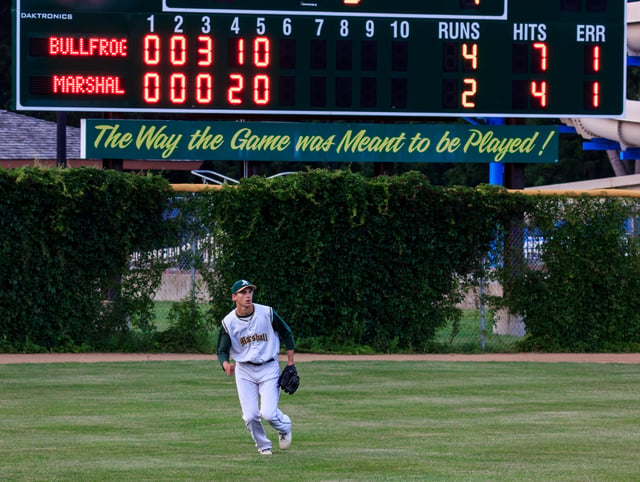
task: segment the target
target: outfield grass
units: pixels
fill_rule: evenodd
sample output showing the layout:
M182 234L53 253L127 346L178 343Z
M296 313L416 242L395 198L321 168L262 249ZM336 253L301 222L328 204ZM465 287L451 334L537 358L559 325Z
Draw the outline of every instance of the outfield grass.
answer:
M303 385L295 396L283 395L280 406L294 421L293 446L285 453L275 448L272 458L258 455L242 422L233 379L225 377L214 361L31 365L0 365L0 480L204 480L360 480L466 480L607 481L640 480L637 461L640 448L640 372L635 365L524 363L402 362L322 362L298 363Z

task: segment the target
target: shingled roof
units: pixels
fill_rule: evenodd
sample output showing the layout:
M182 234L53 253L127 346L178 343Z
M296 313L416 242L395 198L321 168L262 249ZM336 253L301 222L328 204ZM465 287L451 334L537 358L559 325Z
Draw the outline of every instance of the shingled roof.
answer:
M43 120L0 109L0 167L41 166L46 167L55 166L57 158L57 123ZM67 147L66 157L68 162L68 167L89 166L103 168L102 160L90 159L80 159L81 143L81 128L66 126ZM124 168L131 170L191 170L200 168L202 161L168 161L164 162L152 161L124 160Z
M9 112L0 109L0 160L56 160L57 156L57 123ZM67 159L80 159L80 129L75 127L66 127L67 147Z

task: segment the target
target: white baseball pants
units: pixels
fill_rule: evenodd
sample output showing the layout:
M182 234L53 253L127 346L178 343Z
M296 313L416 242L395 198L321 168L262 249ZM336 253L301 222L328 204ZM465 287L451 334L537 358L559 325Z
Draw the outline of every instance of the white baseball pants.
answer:
M277 431L281 433L287 433L291 431L291 419L278 408L280 389L278 385L278 379L281 372L277 360L259 366L238 362L236 366L235 375L237 390L241 406L243 419L259 451L272 448L272 444L267 435L261 419L266 421Z

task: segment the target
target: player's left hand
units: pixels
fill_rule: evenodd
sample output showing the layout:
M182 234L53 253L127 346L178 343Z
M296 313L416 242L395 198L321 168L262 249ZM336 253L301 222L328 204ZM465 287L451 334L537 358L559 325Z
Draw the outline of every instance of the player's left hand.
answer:
M287 393L291 394L295 393L299 386L300 380L295 364L291 365L287 365L283 370L279 378L278 383L281 388Z
M223 367L225 372L227 376L231 376L234 374L235 370L235 363L233 364L226 362L225 363Z

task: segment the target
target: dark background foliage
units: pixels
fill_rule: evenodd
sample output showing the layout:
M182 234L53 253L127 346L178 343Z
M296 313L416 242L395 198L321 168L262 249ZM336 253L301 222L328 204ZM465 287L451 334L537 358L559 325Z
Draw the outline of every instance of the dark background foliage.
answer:
M252 178L243 182L240 188L226 188L203 197L202 222L208 226L215 226L216 266L214 275L208 279L212 295L214 318L220 319L230 308L229 288L235 279L246 278L258 285L257 299L276 308L292 326L299 338L326 337L338 344L365 344L382 351L426 349L437 328L458 319L459 313L455 306L460 296L460 284L467 275L479 269L499 226L522 209L526 199L493 189L485 191L462 188L449 190L431 185L424 176L414 173L399 176L370 179L351 173L319 171L270 180Z
M640 246L637 234L637 200L584 197L561 203L560 198L548 197L538 199L530 224L537 226L545 240L542 258L544 265L543 269L518 271L511 281L511 289L503 301L515 312L523 313L529 336L524 345L528 349L579 351L636 350L640 343Z
M573 351L634 350L640 346L640 253L635 200L525 195L490 186L451 189L434 186L419 172L390 177L369 178L342 171L315 171L272 179L249 178L237 186L199 194L175 194L163 178L91 169L26 169L0 170L0 345L1 351L157 349L187 351L209 346L220 320L232 307L229 289L234 280L245 277L259 286L255 301L275 307L294 330L301 350L362 349L384 352L431 351L436 331L446 325L455 328L460 319L459 301L467 286L477 286L480 277L494 277L504 286L505 296L493 302L523 316L527 330L522 349ZM209 313L193 299L173 304L169 329L155 334L153 298L169 262L157 249L177 246L198 247L194 255L210 293ZM521 231L538 232L543 264L529 265L523 257ZM136 333L150 334L144 347L131 338Z
M140 310L130 310L136 301L150 307L149 288L156 288L160 281L158 272L152 282L153 269L141 276L142 271L130 271L131 255L136 251L146 251L165 244L169 236L169 224L163 217L169 194L169 185L160 177L134 176L116 172L91 169L26 169L0 170L0 308L0 341L16 347L38 346L48 349L95 343L105 334L117 329L126 329L131 319L126 319L126 313Z

